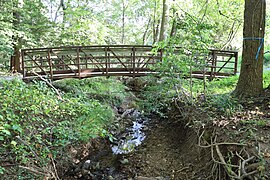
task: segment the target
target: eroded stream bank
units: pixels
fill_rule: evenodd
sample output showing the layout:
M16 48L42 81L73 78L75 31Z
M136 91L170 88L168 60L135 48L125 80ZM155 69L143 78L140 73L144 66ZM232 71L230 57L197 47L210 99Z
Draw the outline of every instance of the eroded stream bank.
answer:
M155 115L146 117L137 110L129 106L136 97L132 97L122 106L115 109L117 120L110 130L115 138L112 142L107 138L102 138L92 141L88 146L83 148L88 148L84 157L76 157L77 161L76 165L69 168L64 174L63 179L94 179L98 180L102 179L106 180L109 179L129 179L149 180L160 179L189 179L207 176L203 170L209 160L209 156L206 156L204 152L197 145L197 137L195 132L190 128L185 126L184 121L176 121L173 118L163 119Z
M68 170L64 169L62 179L76 179L133 180L151 180L206 179L230 179L233 177L240 179L246 176L247 172L257 174L247 178L268 179L270 163L268 150L269 148L269 127L267 119L263 121L261 119L270 117L268 99L265 103L259 102L254 102L243 111L231 116L226 117L217 109L213 106L198 100L195 105L180 99L179 97L172 97L165 107L167 107L164 112L167 118L152 115L148 118L138 111L135 102L137 97L134 96L126 98L120 107L114 108L116 119L109 131L117 138L110 142L109 138L101 138L93 140L87 145L71 151L76 152L73 156L73 166L70 166ZM151 99L158 94L156 91L152 90ZM159 96L157 99L163 103L163 97ZM255 124L254 118L259 119L258 124ZM259 103L261 106L257 107Z
M197 138L195 133L190 129L178 123L153 118L149 121L147 130L144 130L146 136L142 144L134 148L132 152L128 153L114 154L111 148L112 144L106 139L101 139L92 143L91 147L93 148L86 159L85 157L80 166L70 170L66 175L66 178L87 179L143 179L146 177L153 179L191 179L197 177L204 177L204 172L200 172L194 173L194 170L201 169L206 166L205 162L208 162L207 156L197 147Z

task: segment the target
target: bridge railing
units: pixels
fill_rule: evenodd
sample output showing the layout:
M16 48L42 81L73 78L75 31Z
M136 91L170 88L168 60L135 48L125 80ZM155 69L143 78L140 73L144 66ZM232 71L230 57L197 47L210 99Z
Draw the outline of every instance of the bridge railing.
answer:
M22 72L25 79L29 78L30 79L40 76L52 79L75 78L82 78L96 76L141 76L146 75L152 72L151 67L158 62L161 62L164 55L162 50L153 51L153 46L113 45L104 45L102 46L83 46L61 47L26 49L22 49ZM174 52L180 55L174 61L180 61L185 57L192 58L192 61L196 63L192 69L192 76L198 78L206 77L210 79L217 77L222 77L236 74L237 70L237 65L238 55L237 51L210 50L209 54L190 55L190 54L181 53L182 51L178 49Z
M119 75L140 76L150 71L150 66L162 60L162 50L152 53L152 46L141 46L115 45L113 46L86 46L64 47L49 48L27 49L22 49L22 68L24 77L32 77L37 75L46 76L52 79L59 79L67 77L76 77L80 78L92 76L102 76Z
M191 73L193 73L193 77L199 78L203 78L203 76L207 77L209 79L213 79L217 77L221 77L235 75L237 74L238 62L238 51L231 51L223 50L211 49L210 48L208 56L202 54L194 58L199 58L202 60L198 62L201 63L196 66L195 64L196 69Z

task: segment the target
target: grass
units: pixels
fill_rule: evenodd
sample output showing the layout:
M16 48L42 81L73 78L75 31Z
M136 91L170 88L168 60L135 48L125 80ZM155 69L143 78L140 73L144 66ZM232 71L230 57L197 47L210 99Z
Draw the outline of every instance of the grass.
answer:
M269 120L264 119L254 120L256 119L252 120L241 120L241 123L244 124L254 125L262 127L265 127L269 122Z
M263 76L263 87L266 88L270 85L270 71L268 71L264 73Z
M166 77L160 78L162 79L157 79L155 83L151 83L145 88L142 97L146 100L141 103L142 109L146 109L147 112L155 112L161 114L164 110L169 108L172 97L176 97L177 93L175 90L175 86L178 86L179 91L182 89L190 94L191 90L194 98L200 97L204 92L204 85L202 80L192 79L192 88L190 86L191 84L189 79L177 79ZM231 77L220 79L215 79L212 81L206 81L206 91L207 102L205 102L205 107L212 109L213 108L217 109L220 112L227 116L233 115L234 112L241 110L242 107L231 95L237 84L239 76L231 76ZM263 78L264 88L268 87L270 83L270 71L265 72ZM180 94L180 97L186 96L184 94Z
M222 94L231 93L235 88L237 84L239 77L240 76L231 76L231 77L220 79L215 79L212 81L207 81L206 84L206 90L207 94ZM194 79L193 82L193 91L198 94L203 92L203 81ZM270 71L266 71L263 75L263 87L266 88L270 85ZM191 88L189 87L190 81L186 81L184 85L185 88L187 89Z

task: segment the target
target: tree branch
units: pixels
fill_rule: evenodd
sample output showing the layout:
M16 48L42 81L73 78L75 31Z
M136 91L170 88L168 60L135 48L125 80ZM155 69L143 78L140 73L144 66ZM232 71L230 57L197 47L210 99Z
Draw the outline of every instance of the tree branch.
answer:
M25 169L39 175L41 175L51 178L51 175L49 173L41 172L37 170L35 170L35 169L31 167L27 167L19 165L18 167L24 169Z
M62 98L60 93L57 88L54 87L48 80L44 78L40 75L33 71L31 72L37 76L48 85L55 91L59 98L59 99L63 101L63 98Z
M15 136L16 138L17 139L22 143L28 147L33 154L34 154L37 159L40 159L36 153L28 143L23 140L18 136Z

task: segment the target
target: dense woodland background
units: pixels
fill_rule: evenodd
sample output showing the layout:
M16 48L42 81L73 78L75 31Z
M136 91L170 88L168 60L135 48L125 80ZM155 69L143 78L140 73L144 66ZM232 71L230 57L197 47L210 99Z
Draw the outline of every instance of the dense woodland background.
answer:
M198 48L241 49L242 44L243 15L244 11L244 0L218 0L214 1L190 0L191 1L176 0L114 0L110 1L106 0L82 0L78 1L74 0L33 0L29 1L17 0L7 1L1 0L0 3L1 12L0 17L0 63L5 65L9 60L11 55L16 55L16 51L22 48L75 45L116 44L141 44L152 45L161 40L166 40L172 42L178 46L188 47L189 49ZM268 33L269 31L269 16L267 16L266 41L266 47L269 43Z

